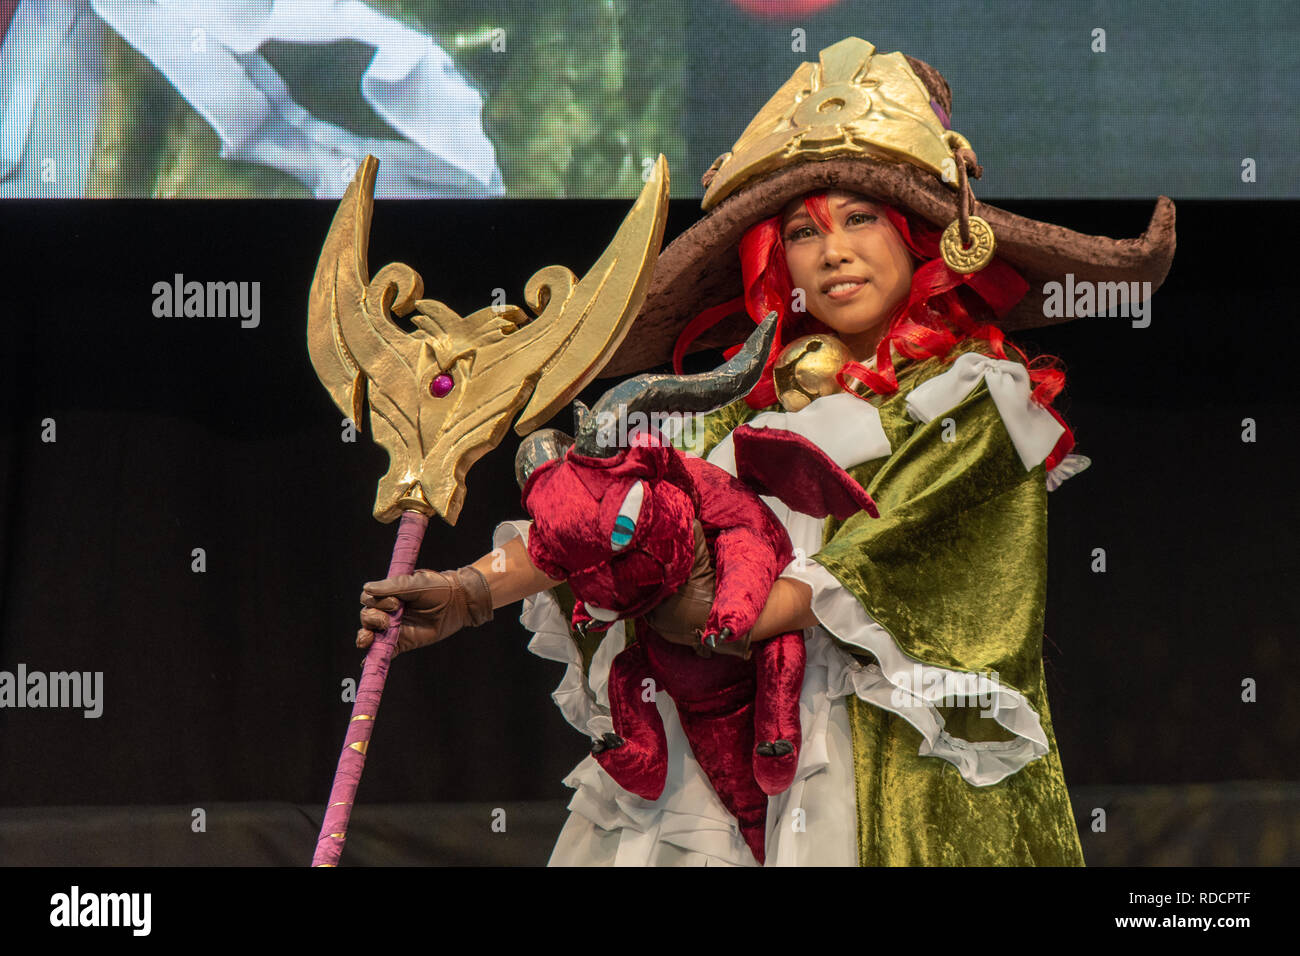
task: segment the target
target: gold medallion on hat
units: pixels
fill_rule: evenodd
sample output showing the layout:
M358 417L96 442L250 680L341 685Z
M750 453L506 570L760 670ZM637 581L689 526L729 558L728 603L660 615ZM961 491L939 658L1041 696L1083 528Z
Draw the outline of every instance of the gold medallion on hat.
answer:
M834 335L818 333L796 339L782 351L774 367L774 380L779 401L787 412L797 412L815 400L842 391L836 377L845 364L852 361L852 356L845 345Z
M977 216L970 216L968 220L971 238L969 246L963 246L960 234L960 222L956 220L949 224L940 238L940 252L945 262L953 271L964 274L974 273L984 268L994 257L996 246L993 230L987 221Z

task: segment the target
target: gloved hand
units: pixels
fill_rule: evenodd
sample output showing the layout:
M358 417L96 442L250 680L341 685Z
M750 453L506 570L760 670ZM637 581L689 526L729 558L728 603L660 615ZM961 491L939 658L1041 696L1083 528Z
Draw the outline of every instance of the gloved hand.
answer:
M376 634L385 632L391 623L388 612L396 611L401 600L405 605L398 635L396 654L431 644L451 635L465 626L478 626L493 618L491 590L484 575L472 566L452 571L440 572L421 570L364 585L360 600L364 606L360 614L362 626L357 635L356 646L363 649L370 647Z

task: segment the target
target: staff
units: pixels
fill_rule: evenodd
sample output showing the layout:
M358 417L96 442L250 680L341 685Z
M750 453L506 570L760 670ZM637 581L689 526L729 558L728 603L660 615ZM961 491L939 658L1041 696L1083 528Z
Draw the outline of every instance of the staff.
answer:
M389 469L379 482L373 515L385 524L401 518L388 576L412 572L430 515L436 514L454 526L464 501L466 473L473 463L497 445L521 408L515 431L525 436L567 404L595 378L622 342L644 301L664 232L669 184L666 159L661 155L614 239L581 281L565 266L549 265L531 276L524 290L532 316L517 306L497 304L462 317L441 302L422 298L423 280L409 265L391 262L370 279L366 256L378 160L368 156L344 195L323 245L309 299L308 346L314 369L336 405L358 426L368 403L372 437L391 456ZM401 620L400 607L386 632L369 648L312 865L336 866L346 840L347 827ZM407 334L394 319L408 316L416 331Z

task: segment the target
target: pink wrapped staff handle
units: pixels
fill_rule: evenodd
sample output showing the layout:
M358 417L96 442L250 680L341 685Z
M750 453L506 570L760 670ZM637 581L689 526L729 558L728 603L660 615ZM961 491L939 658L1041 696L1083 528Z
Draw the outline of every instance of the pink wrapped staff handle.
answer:
M352 806L364 766L366 753L380 702L390 662L395 651L405 605L390 614L390 627L374 640L364 660L361 679L312 863L313 867L336 866L345 844ZM428 517L415 511L404 511L401 517L387 577L411 573L415 567L420 547L428 522Z

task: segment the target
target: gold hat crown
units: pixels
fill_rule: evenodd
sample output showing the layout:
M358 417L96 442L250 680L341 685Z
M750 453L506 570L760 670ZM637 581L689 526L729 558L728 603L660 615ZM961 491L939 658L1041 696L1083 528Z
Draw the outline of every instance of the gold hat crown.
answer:
M877 54L873 43L851 36L819 52L819 63L804 62L758 113L730 150L716 161L701 205L706 211L754 179L779 169L807 161L854 155L890 162L906 162L932 173L954 189L958 188L957 149L971 149L964 135L944 128L932 106L931 95L901 52Z

